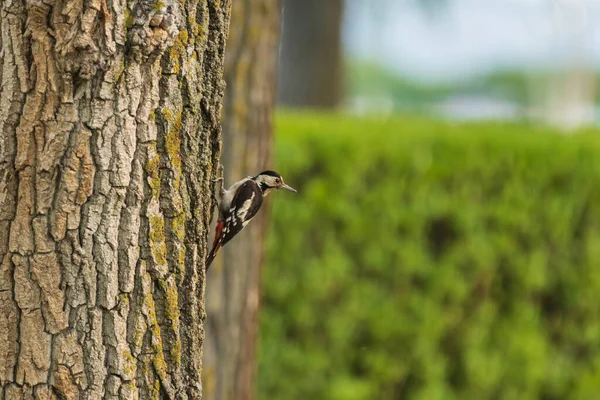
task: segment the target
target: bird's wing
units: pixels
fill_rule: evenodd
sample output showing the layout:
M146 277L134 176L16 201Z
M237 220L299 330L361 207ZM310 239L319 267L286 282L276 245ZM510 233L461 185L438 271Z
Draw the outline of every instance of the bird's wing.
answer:
M206 269L208 269L220 249L247 225L250 220L254 217L262 205L263 199L262 193L254 180L248 180L241 185L236 191L230 206L230 211L223 214L217 225L212 249L207 258L206 263Z
M245 227L248 223L256 214L262 205L263 199L262 193L255 180L248 180L239 187L235 194L231 204L231 212L224 215L225 223L222 232L222 246L230 240Z

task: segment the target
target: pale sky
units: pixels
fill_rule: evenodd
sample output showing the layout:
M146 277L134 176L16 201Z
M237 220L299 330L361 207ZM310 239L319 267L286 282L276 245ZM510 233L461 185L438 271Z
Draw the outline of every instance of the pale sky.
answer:
M562 65L574 59L600 67L600 0L446 0L446 6L438 13L430 16L417 6L414 0L347 0L344 33L344 38L347 51L352 57L371 59L407 75L427 79L449 79L483 73L501 67L534 68L549 68Z

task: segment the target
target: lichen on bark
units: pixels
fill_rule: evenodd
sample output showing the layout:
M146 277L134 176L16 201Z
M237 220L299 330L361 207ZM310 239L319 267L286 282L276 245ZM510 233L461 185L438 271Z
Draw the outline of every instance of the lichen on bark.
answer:
M220 156L220 107L223 94L222 72L231 1L201 0L69 0L36 2L21 0L4 0L0 8L0 399L202 398L201 367L204 317L204 276L203 269L212 204L211 194L215 165Z

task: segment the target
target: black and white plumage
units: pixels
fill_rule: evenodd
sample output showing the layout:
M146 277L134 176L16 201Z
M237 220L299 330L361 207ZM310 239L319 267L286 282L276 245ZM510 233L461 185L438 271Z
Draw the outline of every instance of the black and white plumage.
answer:
M212 249L207 258L206 263L206 269L208 269L221 247L222 247L240 232L249 223L259 210L265 197L273 190L282 189L294 192L297 191L283 182L283 178L276 172L268 170L262 172L256 176L245 178L235 183L227 190L223 187L222 176L218 180L222 182L220 187L217 191L217 201L219 213L219 217Z

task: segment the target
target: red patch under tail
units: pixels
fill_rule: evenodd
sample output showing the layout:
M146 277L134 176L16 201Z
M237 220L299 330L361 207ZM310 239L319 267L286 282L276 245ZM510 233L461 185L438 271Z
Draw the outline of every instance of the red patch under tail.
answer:
M207 258L206 263L206 271L210 267L219 250L222 246L222 233L225 223L223 220L220 220L216 227L215 237L213 243L212 249Z

